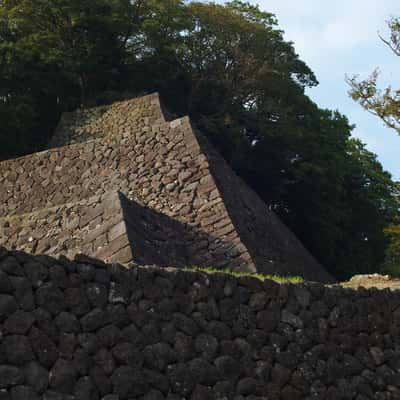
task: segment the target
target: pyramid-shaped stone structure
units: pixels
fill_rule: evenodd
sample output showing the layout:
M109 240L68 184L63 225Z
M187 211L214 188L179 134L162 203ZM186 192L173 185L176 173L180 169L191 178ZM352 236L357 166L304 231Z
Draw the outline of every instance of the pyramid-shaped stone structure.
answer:
M287 275L300 275L310 280L329 281L331 277L306 250L295 236L263 202L232 170L201 133L194 128L187 117L169 121L157 93L115 104L64 114L47 150L13 160L0 162L0 245L40 254L75 256L80 253L107 261L125 263L156 264L160 266L210 266L240 271Z

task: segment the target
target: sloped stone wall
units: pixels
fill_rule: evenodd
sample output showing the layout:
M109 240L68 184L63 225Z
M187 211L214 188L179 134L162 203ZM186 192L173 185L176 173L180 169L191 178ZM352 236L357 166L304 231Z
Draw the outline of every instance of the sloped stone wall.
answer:
M72 202L79 202L94 196L100 197L119 191L139 204L197 229L203 235L194 238L185 245L192 251L202 254L203 265L211 262L214 266L256 271L250 255L236 232L210 171L206 156L202 154L196 138L192 131L188 117L173 121L151 126L147 128L115 131L112 136L50 150L0 164L0 184L5 190L0 192L0 218L29 213Z
M99 234L96 242L86 242L80 239L80 225L75 232L64 227L71 223L55 214L69 215L71 207L82 220L92 207L85 207L88 199L100 199L121 193L144 210L132 205L133 216L123 215L128 219L148 217L154 226L132 223L128 237L134 238L134 253L144 262L150 259L160 265L169 262L164 255L169 252L175 255L171 260L176 266L184 264L182 260L199 265L253 272L258 271L283 274L300 274L307 279L325 281L333 280L277 217L233 172L200 132L195 132L187 117L170 121L166 120L158 95L154 94L137 99L120 102L104 107L79 111L64 116L51 145L67 145L13 160L0 162L0 245L26 250L42 249L46 254L73 254L78 250L105 260L127 261L133 255L124 241L116 243L120 248L114 248L101 230L97 230L98 216L94 216L94 222L89 224L89 238ZM57 224L42 238L43 226L48 226L47 221ZM165 223L162 227L153 216L159 216ZM171 226L178 227L175 233L170 231ZM30 242L24 242L25 237L34 239ZM103 246L104 252L96 251ZM163 232L162 239L156 236ZM141 225L142 234L137 228Z
M61 125L60 130L65 133L57 132L54 137L60 142L69 145L2 162L0 166L0 185L4 190L0 191L0 217L29 212L61 204L77 201L123 188L127 192L133 189L127 180L128 173L144 169L144 152L149 148L144 144L152 135L152 129L157 129L157 120L162 125L164 134L169 134L169 124L164 123L158 97L153 95L138 99L114 104L100 117L88 123L86 119L81 120L79 116L98 112L89 110L73 115L79 122L78 127L95 139L80 143L80 136L75 133L75 126Z
M76 111L63 114L60 122L49 144L49 148L58 147L72 144L85 142L89 140L105 137L119 136L121 131L130 132L155 124L166 122L158 94L151 94L146 96L125 101L117 102L107 106L103 106L87 109L80 109Z
M282 285L247 277L237 278L223 274L208 275L184 271L149 268L128 269L99 262L70 261L0 249L0 399L114 400L121 399L161 400L165 399L222 400L371 399L394 400L400 398L400 292L345 289L318 284Z
M10 249L14 247L35 254L62 255L72 257L81 253L110 261L129 262L133 260L129 241L126 236L126 229L123 212L118 193L113 193L102 196L96 196L79 202L60 205L30 213L8 217L0 218L0 243Z

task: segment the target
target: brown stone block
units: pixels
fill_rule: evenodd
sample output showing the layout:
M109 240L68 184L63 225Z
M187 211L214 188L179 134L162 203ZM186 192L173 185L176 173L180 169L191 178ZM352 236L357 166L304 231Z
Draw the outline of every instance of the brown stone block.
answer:
M134 258L132 252L131 246L129 245L119 251L111 256L111 257L106 260L111 263L115 262L122 263L126 263L126 264L130 262L135 259Z
M103 260L109 259L112 256L125 247L126 247L131 244L130 243L128 238L126 234L123 234L115 239L106 246L95 253L95 256Z
M197 189L197 195L202 196L203 196L213 191L215 188L216 187L214 182L212 181L208 182L210 183L204 184L200 184Z

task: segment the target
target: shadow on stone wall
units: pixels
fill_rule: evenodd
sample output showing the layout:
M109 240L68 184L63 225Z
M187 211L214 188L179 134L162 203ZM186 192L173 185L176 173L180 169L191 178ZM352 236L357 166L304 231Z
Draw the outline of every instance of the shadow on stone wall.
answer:
M332 283L336 281L303 246L299 240L264 202L240 177L236 175L227 163L199 130L192 126L193 131L197 138L203 153L207 155L212 175L224 201L225 206L242 242L246 247L258 272L265 274L292 275L301 276L308 280Z
M197 228L149 208L127 198L123 193L119 193L120 200L127 229L128 238L131 245L134 262L145 265L172 266L176 267L199 266L211 266L217 268L245 269L249 272L255 272L243 258L247 252L246 248L240 252L236 243L213 236Z

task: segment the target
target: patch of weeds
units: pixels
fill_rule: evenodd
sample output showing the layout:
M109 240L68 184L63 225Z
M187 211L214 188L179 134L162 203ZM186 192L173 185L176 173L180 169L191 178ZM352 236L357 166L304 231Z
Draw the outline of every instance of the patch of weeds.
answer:
M215 273L224 273L232 276L237 277L249 276L263 281L266 280L270 280L274 281L278 283L291 283L296 284L304 282L303 278L299 276L289 276L271 275L258 273L244 272L240 272L231 270L227 268L221 269L211 267L207 267L191 266L184 269L188 271L201 272L210 274Z

